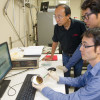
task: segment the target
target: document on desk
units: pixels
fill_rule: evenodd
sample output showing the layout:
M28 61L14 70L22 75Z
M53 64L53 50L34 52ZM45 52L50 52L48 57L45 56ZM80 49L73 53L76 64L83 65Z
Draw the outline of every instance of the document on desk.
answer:
M44 47L45 46L30 46L24 49L24 57L40 57L42 53L42 51Z

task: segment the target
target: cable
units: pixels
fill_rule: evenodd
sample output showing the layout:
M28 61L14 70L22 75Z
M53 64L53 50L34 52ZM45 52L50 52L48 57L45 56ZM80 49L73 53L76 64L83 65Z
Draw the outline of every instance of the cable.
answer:
M8 76L3 79L5 79L9 77L11 77L22 73L30 69L31 68L29 68L25 70L15 74Z
M9 95L7 96L14 96L16 93L16 91L13 87L23 83L23 82L16 84L12 86L8 86L10 87L7 94ZM15 92L12 94L9 93L11 89Z

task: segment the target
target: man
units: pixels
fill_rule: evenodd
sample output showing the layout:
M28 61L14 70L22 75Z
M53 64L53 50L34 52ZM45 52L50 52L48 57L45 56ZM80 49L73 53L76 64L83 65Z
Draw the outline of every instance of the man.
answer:
M83 75L76 78L64 77L58 77L54 71L50 72L49 75L59 83L63 84L67 84L71 86L78 87L79 87L81 88L77 91L73 93L69 94L65 94L58 92L55 91L48 87L46 87L43 85L34 85L33 83L33 87L34 87L40 90L43 94L45 96L50 100L100 100L100 28L92 28L90 29L89 29L85 32L84 32L81 45L80 49L82 57L82 59L88 61L90 63L87 67L87 71Z
M82 15L82 17L84 21L85 22L87 27L89 28L100 27L100 0L85 0L81 6L82 12L83 17ZM79 48L80 50L80 44L74 53L73 53L72 57L71 57L66 65L66 67L68 70L72 67L70 66L74 66L81 58L81 54Z
M52 58L56 49L56 48L58 44L58 42L60 42L63 53L63 65L65 66L69 59L72 55L74 51L75 51L77 47L80 43L81 41L81 37L82 33L86 30L85 25L83 22L76 20L70 18L71 14L71 10L70 10L69 6L68 6L64 4L60 4L56 7L55 12L55 17L57 24L55 26L54 31L54 35L52 39L53 39L52 49L51 56L50 58L45 58L42 60L52 60ZM79 60L81 61L76 62L78 63L74 65L74 77L80 76L81 74L83 63L82 59ZM70 76L70 70L67 70L69 71L65 73L65 76L68 77ZM68 93L68 88L66 85L66 93Z

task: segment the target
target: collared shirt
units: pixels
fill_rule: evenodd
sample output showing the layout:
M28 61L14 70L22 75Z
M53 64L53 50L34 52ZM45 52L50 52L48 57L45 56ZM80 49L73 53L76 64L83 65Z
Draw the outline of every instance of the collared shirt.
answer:
M68 30L63 27L65 26L58 26L58 24L55 25L53 38L51 39L55 42L60 42L61 46L63 52L67 54L73 54L73 53L76 49L79 44L80 44L82 36L81 38L81 36L86 29L85 24L81 21L73 19L71 19L71 24Z
M76 78L72 78L68 77L69 78L64 77L60 77L59 83L63 84L67 84L71 86L77 87L81 87L79 90L73 93L69 94L65 94L58 92L55 91L48 87L43 88L42 91L42 92L44 95L45 96L48 98L50 99L48 100L100 100L100 62L98 63L93 67L89 64L87 70L83 75Z

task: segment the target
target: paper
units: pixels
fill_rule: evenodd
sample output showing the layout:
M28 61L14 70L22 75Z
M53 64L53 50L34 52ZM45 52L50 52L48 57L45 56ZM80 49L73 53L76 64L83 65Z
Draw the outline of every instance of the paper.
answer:
M41 55L42 53L43 47L45 46L30 46L24 49L24 55Z

